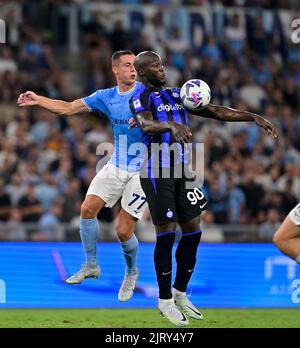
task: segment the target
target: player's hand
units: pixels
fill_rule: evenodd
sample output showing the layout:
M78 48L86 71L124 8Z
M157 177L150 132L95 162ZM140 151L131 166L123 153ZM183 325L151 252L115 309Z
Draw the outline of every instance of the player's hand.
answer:
M38 104L38 100L39 96L35 93L31 91L27 91L27 92L20 94L20 95L17 101L18 106L31 106L36 105Z
M254 120L257 125L263 128L267 131L268 135L271 135L274 139L278 137L278 135L276 127L270 122L264 118L259 116L255 116Z
M133 117L129 119L129 124L128 129L138 128L136 127L138 127L136 122L134 118Z
M185 125L176 123L177 122L170 121L169 123L171 126L171 132L176 142L183 144L184 143L188 143L190 142L192 138L192 134L189 128L186 126Z

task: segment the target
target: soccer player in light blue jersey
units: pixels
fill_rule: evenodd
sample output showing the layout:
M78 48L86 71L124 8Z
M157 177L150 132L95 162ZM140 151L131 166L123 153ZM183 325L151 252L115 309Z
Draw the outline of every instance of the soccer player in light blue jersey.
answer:
M86 262L78 272L65 281L69 284L78 284L87 278L98 278L100 274L100 268L97 260L96 247L100 229L97 218L98 213L105 206L111 207L121 198L121 209L116 227L117 234L122 246L126 264L126 270L124 279L118 295L119 301L128 301L132 296L139 273L136 264L136 258L138 247L138 241L133 232L137 219L141 218L146 205L146 198L140 185L139 172L141 161L143 157L142 152L128 154L129 149L132 144L141 144L141 131L137 128L129 130L129 120L132 116L129 106L129 98L142 87L141 83L136 82L136 72L133 65L135 55L130 51L118 51L112 55L112 69L117 81L117 86L107 89L98 90L89 96L69 102L51 99L38 95L31 91L20 94L18 101L18 106L27 106L38 105L54 113L65 116L70 116L81 112L99 110L108 116L112 124L114 136L115 150L109 162L96 175L90 185L81 208L80 225L80 234L86 258Z
M289 213L276 232L273 238L274 243L281 252L288 256L292 259L296 261L296 263L300 265L300 203L298 203Z

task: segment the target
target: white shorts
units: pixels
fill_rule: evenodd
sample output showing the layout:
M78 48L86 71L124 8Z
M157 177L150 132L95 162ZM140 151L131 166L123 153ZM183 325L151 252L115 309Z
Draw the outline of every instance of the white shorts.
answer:
M89 187L86 195L94 195L98 196L105 201L107 207L113 207L120 197L122 197L121 202L121 207L131 215L140 220L147 205L145 195L140 184L139 172L128 172L117 167L109 163L108 163L96 174Z
M295 225L300 226L300 203L297 205L291 210L288 216L289 216L289 217Z

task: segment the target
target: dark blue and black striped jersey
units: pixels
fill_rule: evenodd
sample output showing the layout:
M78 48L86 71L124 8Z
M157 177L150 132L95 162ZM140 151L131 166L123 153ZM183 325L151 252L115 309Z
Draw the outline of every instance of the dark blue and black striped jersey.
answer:
M144 85L144 88L140 88L130 99L130 107L134 116L135 116L144 111L151 111L154 120L161 122L171 121L188 126L188 112L184 107L180 98L180 88L146 88ZM159 164L163 167L169 167L178 164L185 163L187 160L187 155L183 150L183 145L176 143L170 132L160 134L152 135L143 132L142 138L144 143L148 149L148 159L149 161L151 156L153 161L154 151L151 152L151 144L156 143L162 145L161 148L164 149L164 145L170 145L166 147L166 151L162 150L159 154ZM174 159L174 153L170 154L167 150L172 144L177 147L178 151Z

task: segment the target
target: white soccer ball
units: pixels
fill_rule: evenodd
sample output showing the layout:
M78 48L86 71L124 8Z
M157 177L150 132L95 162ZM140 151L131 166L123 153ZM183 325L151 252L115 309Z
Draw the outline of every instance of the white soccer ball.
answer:
M198 110L202 109L208 105L210 101L211 97L211 91L209 86L203 81L199 79L193 79L188 81L181 87L180 94L181 99L185 107L190 110Z

